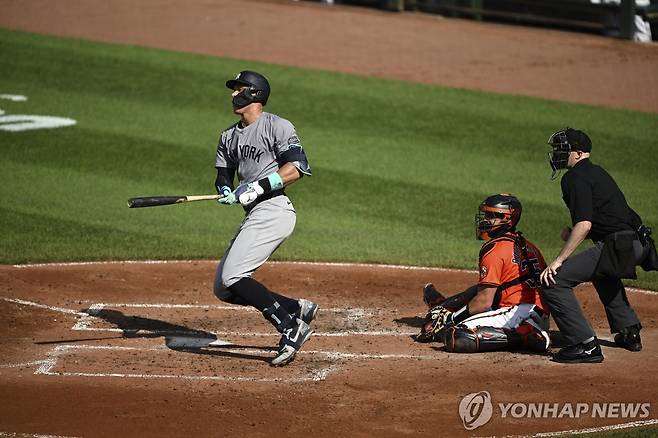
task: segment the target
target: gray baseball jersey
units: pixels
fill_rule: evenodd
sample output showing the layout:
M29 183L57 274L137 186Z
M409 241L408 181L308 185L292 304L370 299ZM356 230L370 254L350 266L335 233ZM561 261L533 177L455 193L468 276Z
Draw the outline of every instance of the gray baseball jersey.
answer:
M265 111L255 122L242 129L237 123L222 132L217 149L215 166L236 169L240 185L256 181L276 171L286 162L292 162L301 173L308 175L312 174L292 122ZM288 196L282 195L261 201L256 201L255 206L246 210L246 216L218 265L214 285L215 294L221 299L226 301L231 294L227 288L242 278L249 276L262 265L293 231L296 221L296 212Z
M215 167L225 167L237 170L238 179L240 184L244 184L256 181L267 176L278 169L284 162L291 161L304 174L310 175L312 171L305 160L286 160L287 154L299 156L302 151L302 147L293 124L287 120L271 113L264 112L255 122L244 128L240 128L238 122L222 132L217 149Z

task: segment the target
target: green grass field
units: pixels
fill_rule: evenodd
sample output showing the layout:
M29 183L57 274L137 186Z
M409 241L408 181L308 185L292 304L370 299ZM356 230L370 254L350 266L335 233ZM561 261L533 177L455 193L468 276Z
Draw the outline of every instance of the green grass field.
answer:
M0 30L0 54L5 64L0 71L0 94L27 95L27 102L0 101L4 113L59 116L77 119L75 127L17 132L0 131L1 219L0 263L125 259L218 259L242 218L242 208L210 202L142 209L127 209L126 200L132 196L213 193L215 147L220 131L235 121L224 81L243 69L258 69L271 79L273 93L266 109L294 121L315 173L288 190L299 213L296 231L274 256L279 260L347 261L475 268L480 243L474 239L473 217L480 200L496 192L512 192L523 201L524 214L519 228L552 259L562 246L558 234L570 218L561 200L559 181L550 181L546 140L552 132L567 125L588 131L594 143L593 161L607 167L623 189L629 202L649 224L658 227L658 195L656 190L658 115L362 77L125 46L94 43ZM658 290L658 275L639 270L640 279L629 284Z
M658 435L658 428L653 426L647 427L633 428L604 432L580 434L574 436L585 438L643 438L654 437Z

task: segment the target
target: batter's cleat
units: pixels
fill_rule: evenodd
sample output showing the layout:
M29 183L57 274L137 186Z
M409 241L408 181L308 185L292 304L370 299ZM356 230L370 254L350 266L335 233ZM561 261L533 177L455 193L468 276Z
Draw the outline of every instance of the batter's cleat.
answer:
M615 335L614 340L615 344L630 351L638 352L642 350L642 345L640 335L640 331L642 327L639 323L635 325L621 329L619 333Z
M446 300L446 297L442 295L439 291L437 291L432 283L427 283L423 289L423 300L428 307L431 308L437 305Z
M294 316L300 319L306 323L306 324L310 325L315 318L319 309L319 306L313 302L305 299L298 299L299 306L299 310Z
M591 341L586 343L581 343L563 348L558 353L553 356L553 361L560 363L601 363L604 359L600 346L597 339Z
M294 360L296 354L307 340L311 337L313 331L310 326L300 319L296 319L297 325L292 328L284 330L283 334L279 343L279 349L276 357L273 358L270 363L273 366L283 366Z

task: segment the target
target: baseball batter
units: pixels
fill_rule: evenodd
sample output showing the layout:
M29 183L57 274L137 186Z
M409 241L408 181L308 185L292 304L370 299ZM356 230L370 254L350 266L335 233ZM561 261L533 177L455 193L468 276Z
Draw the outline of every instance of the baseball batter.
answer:
M227 205L240 203L245 211L245 217L219 263L214 282L214 293L223 302L256 307L281 335L277 355L271 361L272 366L282 366L292 361L299 350L313 332L310 326L319 307L307 299L293 299L271 291L252 277L252 273L263 264L293 231L296 221L296 212L290 199L286 196L284 188L312 172L293 123L263 110L270 95L270 84L264 76L252 71L243 71L225 84L232 92L233 112L241 117L239 121L222 132L217 148L215 166L217 170L215 185L219 194L224 196L218 202ZM236 172L238 179L237 189L233 185Z
M486 240L480 251L479 271L480 275L479 282L465 291L446 299L429 282L423 290L424 301L430 308L425 324L416 339L420 342L442 341L449 352L478 352L521 349L539 352L547 352L551 341L546 331L548 327L548 315L540 296L539 274L546 265L541 252L515 229L521 216L522 206L516 197L506 194L499 194L488 197L480 204L476 218L476 237L481 240Z

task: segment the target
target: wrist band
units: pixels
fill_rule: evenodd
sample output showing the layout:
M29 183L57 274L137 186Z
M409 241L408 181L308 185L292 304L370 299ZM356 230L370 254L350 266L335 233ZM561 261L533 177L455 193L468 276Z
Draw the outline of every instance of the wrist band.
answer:
M452 314L452 320L454 324L458 324L470 317L471 315L468 308L468 305L467 305Z
M273 172L273 173L262 179L258 181L259 186L264 189L264 193L268 193L275 190L281 190L284 186L283 181L281 177L277 172Z

